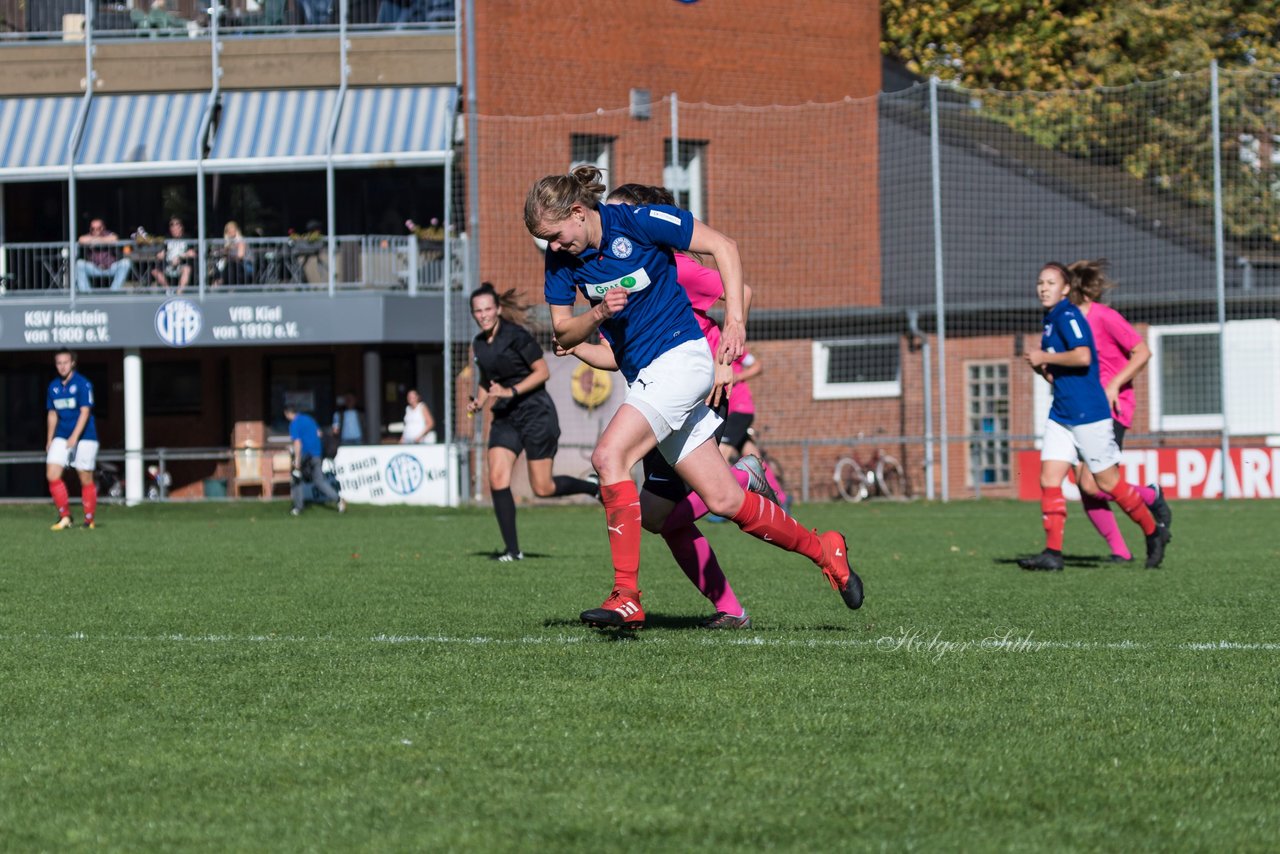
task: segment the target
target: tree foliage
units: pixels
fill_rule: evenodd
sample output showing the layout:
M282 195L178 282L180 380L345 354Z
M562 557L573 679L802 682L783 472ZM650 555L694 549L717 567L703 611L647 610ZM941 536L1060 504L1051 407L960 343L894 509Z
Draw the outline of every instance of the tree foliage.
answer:
M1024 133L1043 146L1123 166L1129 174L1200 206L1212 203L1212 141L1207 68L1214 58L1222 71L1220 91L1227 226L1232 234L1280 243L1280 127L1280 4L1273 0L971 0L882 0L882 49L921 76L934 77L977 92L987 113Z

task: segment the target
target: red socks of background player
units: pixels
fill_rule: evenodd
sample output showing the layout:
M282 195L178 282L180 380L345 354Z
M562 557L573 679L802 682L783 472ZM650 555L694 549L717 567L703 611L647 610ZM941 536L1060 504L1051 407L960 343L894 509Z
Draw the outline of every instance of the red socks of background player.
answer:
M615 574L615 588L638 590L638 576L641 536L641 516L638 491L634 482L628 479L614 484L600 484L600 495L605 509L610 548Z
M1043 524L1046 534L1046 549L1060 553L1062 549L1066 515L1066 503L1061 486L1055 487L1042 487L1041 503Z
M95 518L97 498L97 490L95 482L81 485L81 490L84 519L85 522L92 522Z
M48 481L49 492L58 510L60 517L66 517L70 515L68 490L64 482L60 479L55 481Z
M1134 522L1140 525L1145 535L1150 535L1156 531L1156 524L1152 515L1144 502L1143 498L1133 486L1121 479L1111 493L1114 500Z

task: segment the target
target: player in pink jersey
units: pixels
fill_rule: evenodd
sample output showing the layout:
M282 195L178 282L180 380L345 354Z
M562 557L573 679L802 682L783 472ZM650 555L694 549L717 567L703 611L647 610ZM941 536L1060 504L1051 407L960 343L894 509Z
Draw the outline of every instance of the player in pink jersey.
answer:
M1111 409L1117 445L1122 449L1125 433L1132 424L1136 406L1133 381L1150 359L1151 353L1141 336L1119 312L1098 301L1103 293L1116 286L1106 275L1106 260L1079 260L1068 267L1071 277L1070 299L1086 317L1093 335L1098 361L1099 377ZM1130 562L1132 556L1117 525L1109 504L1111 496L1099 489L1087 467L1081 464L1076 471L1082 501L1089 519L1111 549L1111 561ZM1135 488L1160 524L1168 528L1171 522L1171 511L1157 483Z

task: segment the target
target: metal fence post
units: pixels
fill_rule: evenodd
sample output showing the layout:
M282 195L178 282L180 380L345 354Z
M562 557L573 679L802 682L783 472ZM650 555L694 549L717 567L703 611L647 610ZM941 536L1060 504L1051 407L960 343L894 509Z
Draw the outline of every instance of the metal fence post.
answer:
M1210 66L1213 151L1214 225L1217 310L1219 334L1220 388L1222 423L1220 442L1222 461L1222 498L1226 501L1230 496L1231 472L1228 405L1228 374L1226 361L1225 266L1223 198L1221 164L1221 141L1218 63L1214 59Z
M936 328L938 341L938 372L940 461L941 465L941 500L946 503L949 499L949 458L947 412L947 397L945 335L945 314L941 192L940 147L938 99L938 77L930 77L930 149L933 223Z

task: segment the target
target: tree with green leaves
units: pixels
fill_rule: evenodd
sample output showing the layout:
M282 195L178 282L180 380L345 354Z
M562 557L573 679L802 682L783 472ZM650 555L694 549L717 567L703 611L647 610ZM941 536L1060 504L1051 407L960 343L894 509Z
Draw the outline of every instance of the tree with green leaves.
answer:
M1046 147L1123 166L1130 175L1199 206L1212 202L1211 141L1207 67L1215 58L1222 72L1220 85L1227 227L1233 235L1280 242L1280 4L1273 0L1141 0L882 0L882 51L902 61L910 71L963 87L983 98L987 113Z

